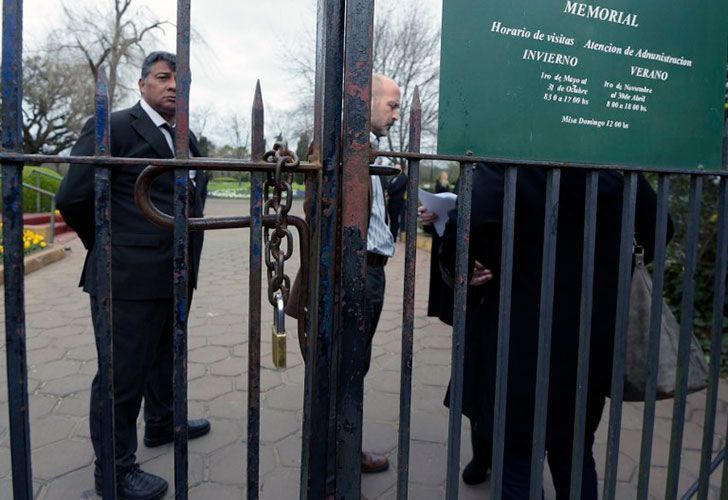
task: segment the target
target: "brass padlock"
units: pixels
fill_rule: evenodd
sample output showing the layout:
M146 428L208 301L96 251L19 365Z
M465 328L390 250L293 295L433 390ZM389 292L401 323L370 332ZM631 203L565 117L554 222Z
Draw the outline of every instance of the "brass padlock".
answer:
M286 342L285 319L284 302L282 293L279 289L274 295L276 302L276 308L274 312L274 323L272 329L272 354L274 366L278 369L286 369Z

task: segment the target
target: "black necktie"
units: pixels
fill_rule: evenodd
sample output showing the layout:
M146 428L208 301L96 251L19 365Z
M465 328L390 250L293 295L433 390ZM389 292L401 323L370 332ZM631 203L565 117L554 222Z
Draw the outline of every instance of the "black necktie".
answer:
M170 126L169 124L165 122L160 126L163 128L169 133L171 137L172 143L173 154L176 154L176 138L175 127Z

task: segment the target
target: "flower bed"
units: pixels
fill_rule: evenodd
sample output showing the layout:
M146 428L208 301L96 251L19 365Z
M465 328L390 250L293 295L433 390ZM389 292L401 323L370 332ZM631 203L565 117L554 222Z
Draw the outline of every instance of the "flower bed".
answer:
M38 250L45 249L48 245L43 236L31 230L25 229L23 232L23 250L25 255L27 255ZM4 244L2 238L2 234L0 234L0 255L4 254Z

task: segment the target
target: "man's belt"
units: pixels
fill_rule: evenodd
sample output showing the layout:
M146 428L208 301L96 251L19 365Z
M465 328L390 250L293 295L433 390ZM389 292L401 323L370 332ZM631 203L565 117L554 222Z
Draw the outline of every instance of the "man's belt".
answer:
M371 252L367 252L367 266L385 266L388 260L388 257L383 255Z

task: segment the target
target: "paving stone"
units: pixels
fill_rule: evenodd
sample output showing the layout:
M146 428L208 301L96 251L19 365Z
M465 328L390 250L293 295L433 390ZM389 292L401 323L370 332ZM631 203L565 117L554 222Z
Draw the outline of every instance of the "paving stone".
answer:
M400 379L399 374L389 371L379 370L381 371L373 371L368 374L365 379L365 388L391 394L399 394L400 386Z
M146 472L157 475L168 480L172 488L174 481L174 454L173 449L170 445L168 452L144 461L140 461L142 469ZM203 470L204 472L203 459L199 456L191 453L188 460L188 483L190 487L201 483L203 479Z
M242 393L238 391L221 396L209 402L209 411L211 416L237 420L243 420L247 414L247 393Z
M372 391L368 391L365 395L364 404L364 418L371 421L398 422L399 416L399 395L395 394L390 394Z
M261 482L260 500L285 500L299 498L300 480L300 473L294 469L276 469L276 471L265 477Z
M204 483L189 489L189 498L194 499L235 500L239 500L244 497L244 489L240 487L215 484L216 483Z
M91 379L87 376L83 375L73 375L48 381L42 388L42 392L58 396L67 396L88 389L91 383Z
M67 360L60 360L36 365L30 370L29 375L31 377L40 380L47 380L53 378L61 378L76 374L78 374L81 364L82 363L78 362Z
M446 453L446 449L443 444L426 443L418 441L412 441L410 447L410 457L417 457L417 467L410 467L410 480L416 483L433 487L439 487L444 483L446 474L446 467L444 466L447 462Z
M55 408L54 413L76 416L88 416L90 403L90 391L88 391L84 394L78 393L72 397L64 397L58 402L58 406ZM90 387L90 382L87 386Z
M229 349L217 346L204 346L189 352L188 361L206 364L211 363L225 359L229 356Z
M72 432L78 425L78 421L75 418L52 415L42 418L33 419L33 423L31 437L31 444L34 449L68 438Z
M301 429L301 421L297 413L278 410L275 411L261 408L260 417L260 438L262 443L275 443L280 441L287 436L295 433Z
M291 411L302 409L303 405L303 387L285 385L281 385L268 391L265 395L265 402L269 409L277 409Z
M363 428L363 436L362 441L364 450L386 455L396 449L398 436L396 427L392 424L365 421Z
M447 412L443 411L435 412L418 411L412 415L411 424L411 438L420 441L438 443L447 442L449 416Z
M275 446L280 464L285 467L293 467L300 468L301 462L301 445L302 445L300 432L283 439Z
M210 480L216 483L229 484L242 484L247 475L247 444L238 442L212 454L209 459L209 474ZM259 477L262 477L271 472L275 469L276 465L272 447L264 447L260 449L259 458Z
M188 387L188 400L209 401L223 394L226 394L232 391L232 382L225 378L219 377L206 376L190 381Z
M215 346L233 347L247 341L247 335L242 332L229 332L221 335L209 336L207 339L208 344Z
M93 466L88 466L68 473L49 482L45 489L43 500L64 499L95 499L99 498L94 492Z
M421 384L444 387L447 386L450 378L450 367L448 366L424 365L426 366L416 366L413 370L413 377L417 379Z
M88 443L69 440L64 440L33 450L32 457L33 474L41 479L48 480L59 477L63 475L91 464L93 457L93 452Z
M59 400L54 396L48 396L39 394L35 394L30 396L30 415L31 419L34 419L46 416L55 408ZM0 408L0 411L7 415L7 408Z
M239 357L229 357L210 365L210 371L212 375L232 377L239 376L243 374L246 367Z
M215 419L211 421L211 429L210 433L197 439L190 441L189 444L190 450L202 454L207 454L220 449L232 443L242 441L242 421L236 422L218 419Z
M26 347L27 351L32 351L37 349L41 349L49 346L53 340L52 338L44 336L37 336L27 335Z
M58 338L63 337L80 335L86 333L86 328L80 325L72 324L58 326L44 330L43 335L44 337L53 338Z
M68 358L85 362L97 361L97 354L96 349L94 344L88 344L77 347L69 349L67 356Z
M58 360L64 357L66 350L55 346L47 346L49 347L34 350L28 353L28 363L32 365L40 364L52 361Z

